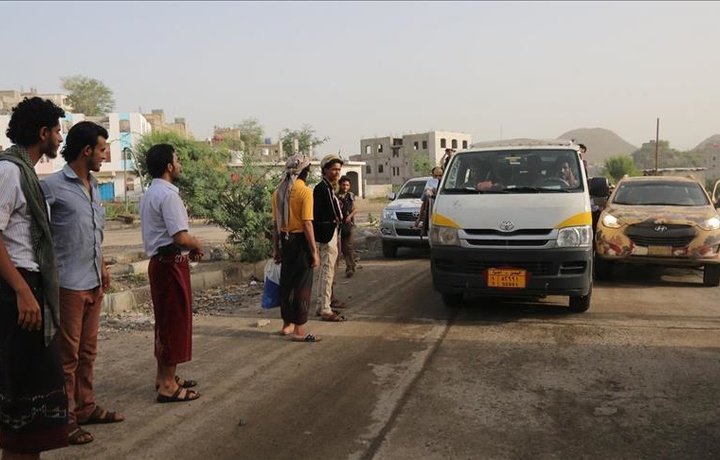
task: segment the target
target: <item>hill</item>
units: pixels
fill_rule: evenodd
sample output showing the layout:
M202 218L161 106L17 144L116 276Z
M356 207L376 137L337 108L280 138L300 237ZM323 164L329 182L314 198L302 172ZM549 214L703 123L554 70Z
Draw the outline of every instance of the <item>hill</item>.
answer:
M564 133L558 138L567 139L575 139L577 143L582 143L587 146L587 161L592 164L598 164L603 163L606 158L618 155L628 155L638 149L623 139L612 131L601 128L579 128Z
M716 134L709 137L696 146L693 150L699 152L704 152L708 150L717 150L720 145L720 134Z

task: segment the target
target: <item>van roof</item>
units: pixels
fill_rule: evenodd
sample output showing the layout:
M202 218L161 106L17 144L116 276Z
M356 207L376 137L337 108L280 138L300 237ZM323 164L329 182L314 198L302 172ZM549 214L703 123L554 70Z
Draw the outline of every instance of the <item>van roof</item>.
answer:
M570 148L571 149L577 150L578 146L573 141L564 139L543 139L521 138L513 139L490 141L485 141L472 144L467 150L481 150L502 148L513 149L541 148L554 147Z

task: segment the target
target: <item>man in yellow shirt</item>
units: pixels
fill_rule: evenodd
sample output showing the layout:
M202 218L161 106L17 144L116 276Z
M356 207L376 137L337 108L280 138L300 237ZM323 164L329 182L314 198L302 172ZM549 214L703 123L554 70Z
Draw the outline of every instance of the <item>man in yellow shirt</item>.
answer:
M290 336L293 341L304 342L319 342L321 337L308 333L305 328L311 296L313 279L313 270L319 263L319 257L313 229L313 191L305 184L310 168L310 159L297 153L287 160L283 180L273 194L272 202L273 224L273 258L278 263L282 263L280 281L281 314L284 324L279 334Z

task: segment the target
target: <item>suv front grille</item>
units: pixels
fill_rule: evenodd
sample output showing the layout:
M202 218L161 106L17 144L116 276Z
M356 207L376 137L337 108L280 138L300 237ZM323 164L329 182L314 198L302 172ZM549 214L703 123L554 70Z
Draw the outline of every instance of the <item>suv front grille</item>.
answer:
M417 212L397 212L395 213L398 220L403 221L414 221L418 218L419 212L415 211Z
M625 233L635 245L642 246L658 246L687 247L696 236L696 231L692 226L684 225L660 224L649 224L643 223L629 226ZM664 228L664 231L657 230Z

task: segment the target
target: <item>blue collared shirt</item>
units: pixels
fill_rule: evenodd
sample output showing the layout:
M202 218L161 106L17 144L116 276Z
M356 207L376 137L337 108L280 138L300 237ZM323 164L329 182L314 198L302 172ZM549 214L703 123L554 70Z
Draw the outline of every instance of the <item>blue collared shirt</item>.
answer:
M90 174L91 194L70 166L66 164L61 171L56 172L40 182L50 209L50 216L53 241L58 267L59 286L66 289L77 290L91 290L101 285L102 252L101 247L105 222L105 212L100 201L99 187L96 179Z
M179 194L179 188L164 179L154 178L141 200L139 207L143 242L145 251L148 256L154 256L160 247L173 243L173 237L177 232L189 230L189 222L186 209Z

